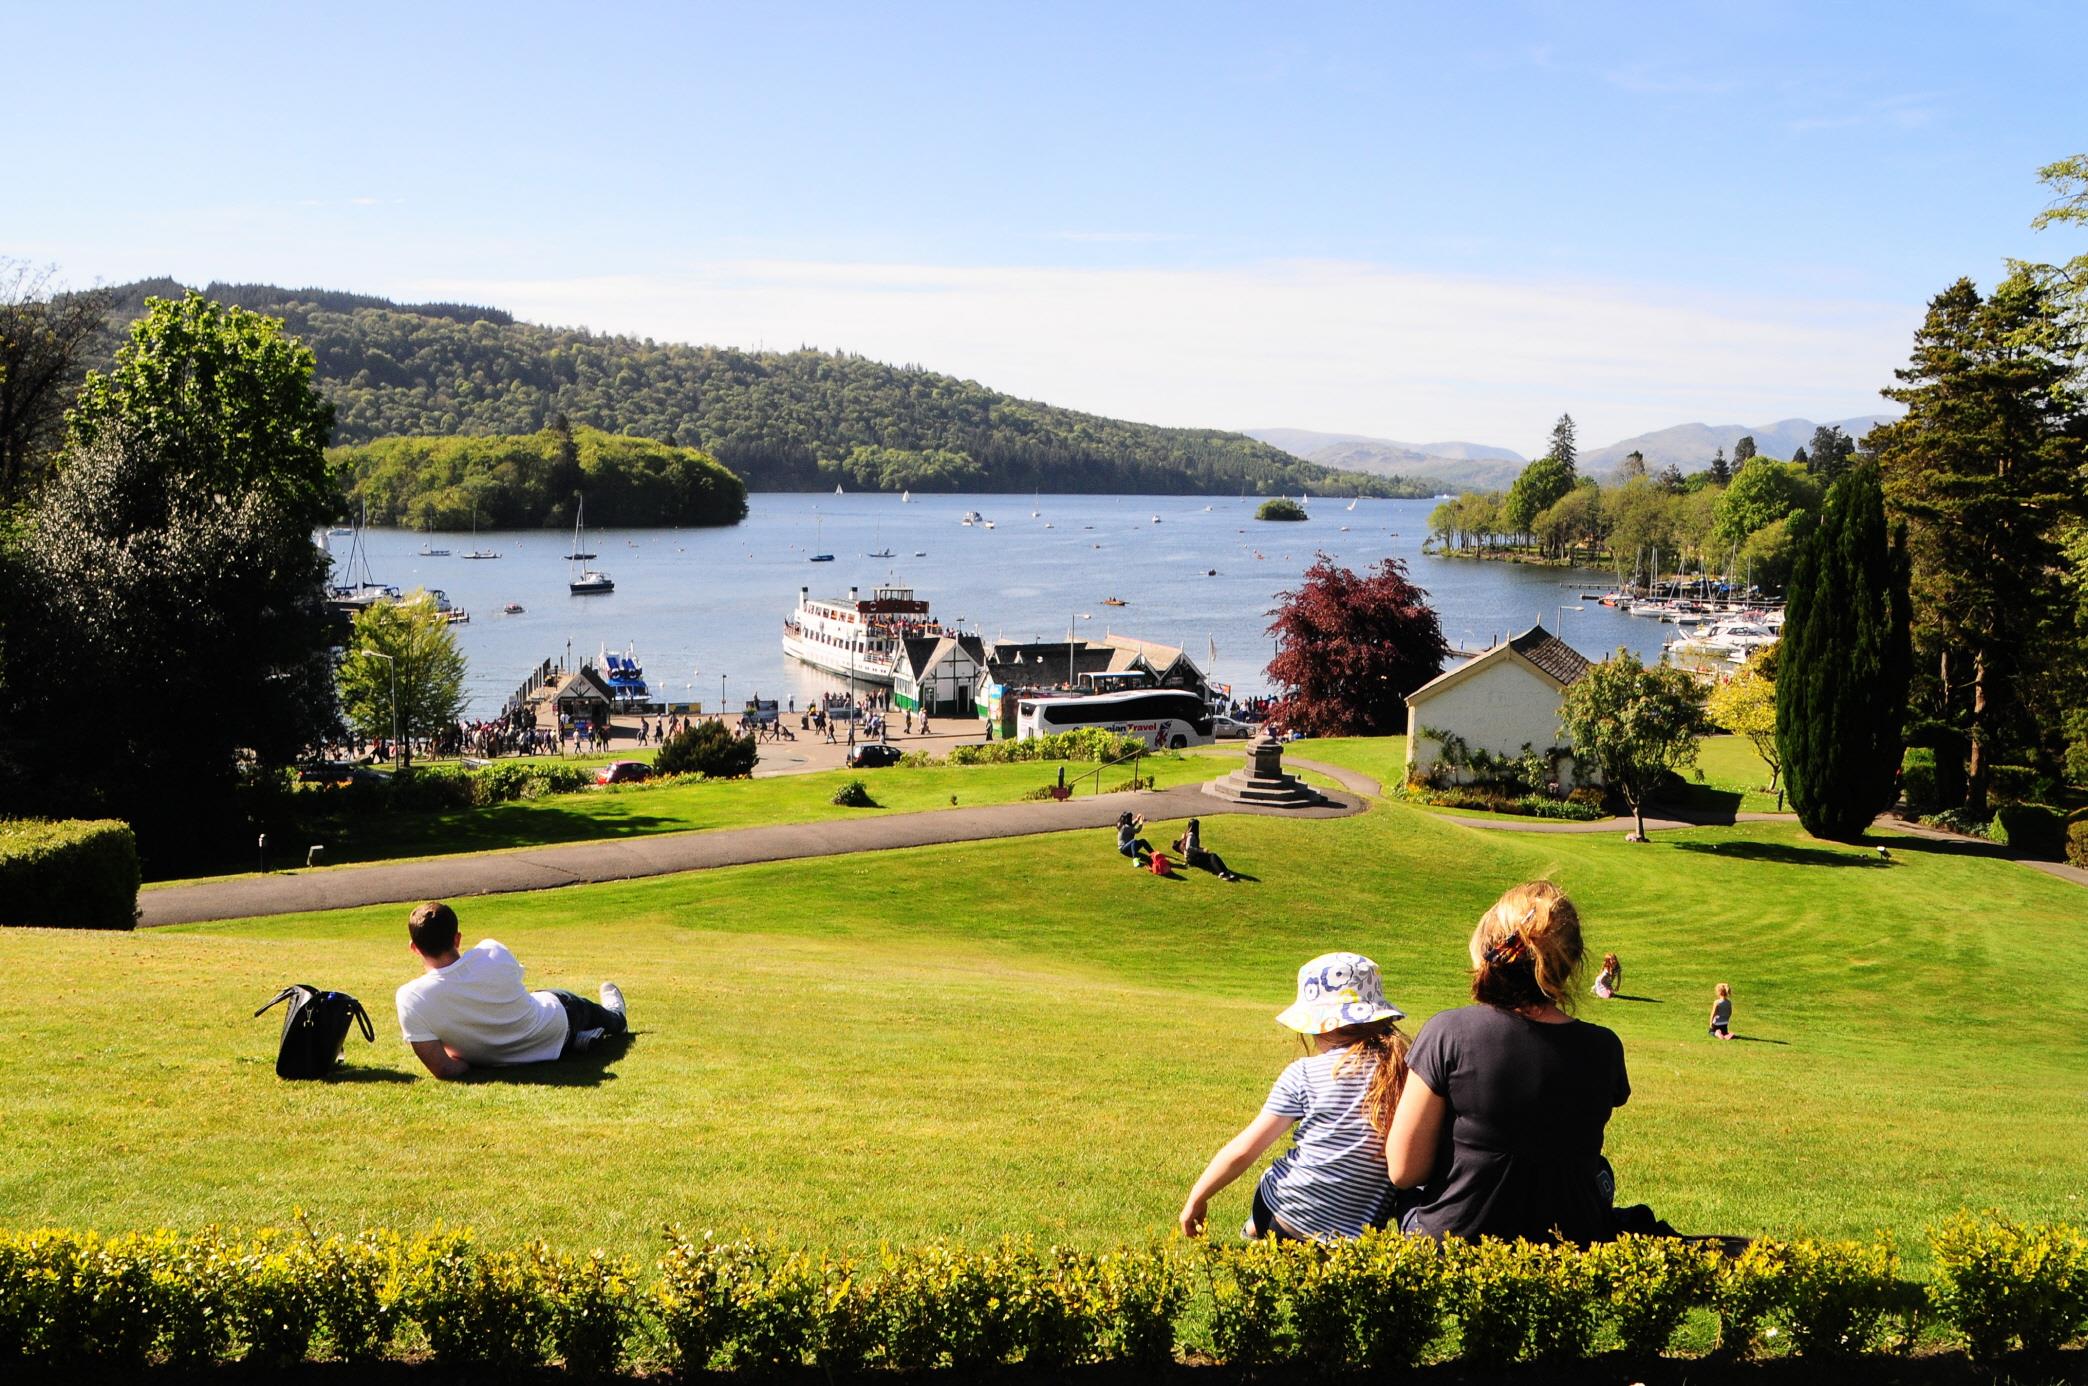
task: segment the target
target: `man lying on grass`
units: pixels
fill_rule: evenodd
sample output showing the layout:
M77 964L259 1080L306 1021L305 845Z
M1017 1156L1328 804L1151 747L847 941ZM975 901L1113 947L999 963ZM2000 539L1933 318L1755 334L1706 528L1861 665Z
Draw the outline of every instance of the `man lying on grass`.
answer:
M564 990L526 990L522 964L498 941L483 940L467 952L460 952L461 935L455 911L442 902L418 905L409 916L410 949L425 970L423 975L397 988L396 1004L402 1035L431 1074L440 1079L460 1078L473 1067L508 1066L551 1061L584 1051L606 1035L622 1035L628 1030L623 994L613 982L601 983L599 1004Z

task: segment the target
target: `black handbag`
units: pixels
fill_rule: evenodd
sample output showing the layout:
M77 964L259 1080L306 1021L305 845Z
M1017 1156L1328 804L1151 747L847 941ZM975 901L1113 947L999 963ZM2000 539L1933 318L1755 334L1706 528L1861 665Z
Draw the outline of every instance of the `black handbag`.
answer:
M366 1041L374 1043L374 1026L360 1002L351 995L293 983L253 1014L257 1017L278 1004L288 1002L276 1065L277 1077L288 1080L309 1080L326 1078L340 1061L351 1022L359 1025Z

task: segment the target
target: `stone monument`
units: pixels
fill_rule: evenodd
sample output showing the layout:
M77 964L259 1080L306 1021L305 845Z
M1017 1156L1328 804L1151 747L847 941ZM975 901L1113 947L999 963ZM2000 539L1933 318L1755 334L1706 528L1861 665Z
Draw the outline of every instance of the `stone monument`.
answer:
M1245 766L1229 775L1203 785L1203 792L1225 801L1274 808L1306 808L1326 805L1330 800L1282 769L1282 743L1268 736L1251 740L1247 745Z

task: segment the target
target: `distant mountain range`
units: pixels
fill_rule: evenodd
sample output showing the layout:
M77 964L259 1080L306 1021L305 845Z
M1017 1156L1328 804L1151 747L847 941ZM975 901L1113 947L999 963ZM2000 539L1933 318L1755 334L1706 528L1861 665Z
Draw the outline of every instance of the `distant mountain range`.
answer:
M1509 448L1465 442L1409 443L1363 435L1326 433L1294 428L1242 429L1247 436L1265 442L1306 461L1342 470L1431 480L1444 490L1499 489L1511 484L1528 460ZM1641 452L1649 472L1673 465L1685 473L1707 469L1719 448L1729 457L1740 438L1752 435L1758 453L1784 459L1809 442L1818 426L1837 426L1856 439L1892 415L1865 415L1820 423L1796 417L1762 425L1686 423L1582 451L1577 459L1580 472L1600 479L1617 472L1628 453Z
M1385 476L1421 477L1439 482L1446 489L1474 488L1488 489L1509 484L1529 460L1513 450L1489 445L1458 441L1414 444L1364 435L1330 433L1291 428L1242 429L1246 436L1265 442L1303 460L1338 469Z
M1635 450L1642 453L1649 471L1657 471L1671 464L1686 473L1705 469L1721 447L1730 459L1735 444L1744 436L1753 436L1758 454L1787 459L1800 447L1808 444L1819 426L1838 426L1852 438L1859 438L1892 415L1866 415L1818 423L1797 417L1757 426L1693 423L1681 424L1580 453L1579 470L1597 476L1618 470L1627 454Z

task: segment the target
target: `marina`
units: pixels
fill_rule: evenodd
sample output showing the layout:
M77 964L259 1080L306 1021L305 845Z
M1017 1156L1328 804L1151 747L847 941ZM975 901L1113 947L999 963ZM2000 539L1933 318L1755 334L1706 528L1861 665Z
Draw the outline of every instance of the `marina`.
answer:
M360 539L374 588L439 588L476 618L454 630L469 663L467 716L497 715L518 679L552 652L573 667L604 649L640 648L655 699L717 706L722 691L734 708L753 695L805 700L846 686L846 677L788 655L777 633L813 572L813 596L842 597L850 588L907 587L929 602L938 622L994 640L1102 639L1112 633L1165 642L1187 650L1211 678L1245 696L1268 691L1263 669L1273 653L1268 612L1323 549L1332 560L1361 570L1388 556L1402 558L1441 616L1445 638L1457 649L1480 649L1539 622L1594 658L1622 646L1655 660L1679 628L1579 597L1611 590L1615 573L1422 555L1431 500L1360 500L1353 512L1337 507L1348 533L1325 521L1276 526L1252 519L1259 497L1053 495L1033 518L1006 495L848 493L838 500L829 493L756 493L742 525L701 529L590 530L584 550L569 529L481 531L476 541L503 555L501 562L470 563L419 554L422 547L461 549L473 536L368 527ZM616 552L614 592L583 597L569 592L569 552ZM1008 510L1018 515L990 529L961 520ZM807 557L827 550L837 561L810 570Z

